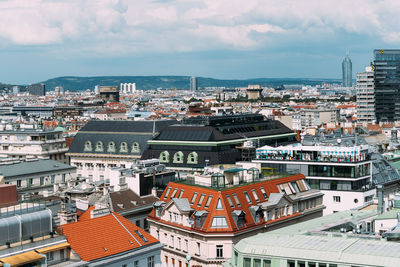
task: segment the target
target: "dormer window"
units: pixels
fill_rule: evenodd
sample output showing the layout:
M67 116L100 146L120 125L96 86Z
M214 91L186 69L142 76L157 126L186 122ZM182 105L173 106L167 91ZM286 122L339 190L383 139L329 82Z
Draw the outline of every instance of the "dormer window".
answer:
M91 141L87 141L85 142L84 151L92 151L92 145Z
M103 152L104 148L103 147L103 143L100 141L99 140L96 144L96 148L95 151L98 152Z
M132 153L140 153L140 148L139 143L136 142L132 144Z
M155 207L156 215L157 217L161 217L164 209L164 206L167 204L163 201L156 201L153 205L154 209Z
M227 222L225 217L223 216L216 216L214 217L213 218L213 219L211 227L214 228L228 228Z
M187 163L190 164L197 164L198 162L198 154L196 152L192 152L190 153L189 154L187 159Z
M160 163L169 163L169 153L168 151L164 151L160 153L160 155L159 160L160 158Z
M195 221L195 227L197 228L201 228L203 225L208 215L208 212L203 210L199 210L201 211L197 211L193 214Z
M107 152L115 152L115 143L111 141L111 142L108 143L108 147Z
M179 151L180 152L177 152L174 154L173 163L183 163L183 159L184 157L183 152Z
M260 189L264 198L267 199L268 197L268 196L264 188L262 187L260 187Z
M245 215L244 211L240 210L234 210L233 212L232 210L232 214L231 212L233 218L236 223L236 225L239 229L240 228L244 226L245 219Z
M122 142L120 145L120 152L125 153L129 152L128 151L128 144L126 142Z

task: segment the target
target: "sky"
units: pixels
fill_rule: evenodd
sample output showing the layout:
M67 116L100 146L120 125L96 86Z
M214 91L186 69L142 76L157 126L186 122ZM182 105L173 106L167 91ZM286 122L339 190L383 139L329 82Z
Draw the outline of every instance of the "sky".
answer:
M230 79L267 78L341 78L341 62L348 51L353 63L353 77L371 62L374 48L400 48L400 1L396 0L206 0L87 0L0 0L0 82L18 84L34 83L61 76L146 75L183 75Z

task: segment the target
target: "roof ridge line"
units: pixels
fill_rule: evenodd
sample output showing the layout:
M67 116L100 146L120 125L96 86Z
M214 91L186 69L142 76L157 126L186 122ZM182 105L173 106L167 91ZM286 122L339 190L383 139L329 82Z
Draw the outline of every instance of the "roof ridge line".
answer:
M126 225L123 225L121 221L115 216L113 212L111 212L111 214L118 222L129 234L129 236L130 234L132 238L133 237L137 243L141 246L143 245L134 237L134 235L124 226Z

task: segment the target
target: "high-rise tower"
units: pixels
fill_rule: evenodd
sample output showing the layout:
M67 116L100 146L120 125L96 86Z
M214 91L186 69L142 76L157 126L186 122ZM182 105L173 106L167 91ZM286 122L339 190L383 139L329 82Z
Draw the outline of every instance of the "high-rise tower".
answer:
M352 63L348 53L342 63L342 86L345 87L352 87Z
M357 122L362 123L373 123L376 121L375 114L375 99L374 94L375 96L374 83L374 73L371 66L365 68L365 72L357 73L356 87L357 91Z
M190 90L193 91L197 91L198 89L198 84L197 77L194 77L194 76L190 78Z
M391 122L400 120L400 49L390 49L386 50L380 49L376 49L374 52L374 60L373 64L374 72L375 102L375 108L376 118L378 122L382 122L386 121Z

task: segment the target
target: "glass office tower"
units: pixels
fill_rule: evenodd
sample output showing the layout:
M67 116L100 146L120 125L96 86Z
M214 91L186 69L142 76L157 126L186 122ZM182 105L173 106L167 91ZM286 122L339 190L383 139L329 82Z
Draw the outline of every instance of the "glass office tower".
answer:
M380 122L384 122L386 121L391 122L400 120L400 49L389 49L387 50L379 49L374 51L374 60L373 64L374 72L375 102L376 121Z
M342 63L342 86L345 87L352 87L352 63L348 53Z

